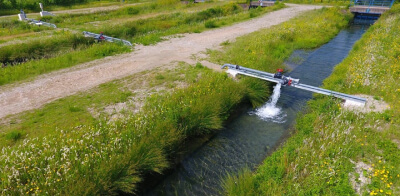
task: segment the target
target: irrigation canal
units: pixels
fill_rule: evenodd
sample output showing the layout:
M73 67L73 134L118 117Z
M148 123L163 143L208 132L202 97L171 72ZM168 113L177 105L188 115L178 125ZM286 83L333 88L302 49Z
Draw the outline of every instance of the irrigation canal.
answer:
M271 102L271 100L262 107L256 110L251 109L241 114L236 118L224 129L199 148L185 158L174 171L150 191L144 195L219 195L222 190L221 186L221 182L228 173L236 174L242 169L246 167L253 169L263 161L269 153L287 137L291 128L294 124L297 113L305 106L306 101L312 98L312 93L294 88L290 87L283 87L280 89L276 89L275 96L280 96L275 106ZM300 82L315 86L320 86L323 80L331 74L335 65L339 63L347 56L353 45L361 37L368 27L368 25L351 24L349 27L343 30L333 39L328 43L314 50L306 51L301 50L295 51L289 59L286 65L293 70L285 75L300 79Z

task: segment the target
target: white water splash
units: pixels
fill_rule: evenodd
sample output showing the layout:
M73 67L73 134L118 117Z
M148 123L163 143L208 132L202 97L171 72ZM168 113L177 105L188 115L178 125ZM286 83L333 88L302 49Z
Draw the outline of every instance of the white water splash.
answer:
M277 123L283 123L287 120L285 118L287 115L283 112L281 108L277 107L276 104L280 96L281 89L281 85L279 82L274 88L273 94L268 102L260 108L256 109L255 111L250 113L251 114L255 114L265 121L271 121Z
M229 69L228 68L227 73L232 75L233 77L237 77L236 76L239 72L235 70L231 69Z

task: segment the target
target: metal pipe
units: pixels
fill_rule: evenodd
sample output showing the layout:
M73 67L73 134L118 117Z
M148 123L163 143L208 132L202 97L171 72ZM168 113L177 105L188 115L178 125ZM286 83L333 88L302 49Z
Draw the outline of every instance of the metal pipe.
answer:
M324 94L329 96L333 96L339 98L347 100L349 100L363 104L365 104L366 100L365 98L361 98L359 97L346 94L329 90L304 84L300 84L299 82L295 83L294 83L290 86L317 93ZM282 83L281 79L274 78L274 74L269 73L256 70L231 64L225 64L220 68L224 69L226 68L234 70L239 74L240 74L265 80L277 83ZM299 79L295 79L293 80L297 80Z
M56 28L58 27L54 24L41 21L40 21L33 19L26 18L26 20L30 21L36 24L41 23L43 25L55 28Z
M113 42L121 42L126 45L131 46L133 46L132 43L126 40L116 38L107 36L105 35L103 35L103 36L106 41ZM100 35L100 34L93 33L91 32L83 31L83 34L87 37L92 37L96 39L101 36Z

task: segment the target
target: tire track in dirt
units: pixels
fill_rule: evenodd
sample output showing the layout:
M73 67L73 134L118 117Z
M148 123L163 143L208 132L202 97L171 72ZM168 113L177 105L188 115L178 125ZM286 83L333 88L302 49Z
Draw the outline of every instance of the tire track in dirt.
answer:
M238 37L258 30L264 28L279 24L292 18L305 11L322 8L322 6L306 5L290 5L288 7L245 22L235 24L231 26L221 28L203 32L198 34L185 34L183 37L171 39L152 46L136 46L134 52L115 56L87 63L86 64L46 74L33 81L24 83L7 85L0 87L0 118L25 111L41 107L45 104L60 98L71 95L78 92L87 90L101 84L112 80L117 79L143 71L152 69L176 61L193 62L192 56L204 51L208 48L216 48L221 43L227 40L232 40Z

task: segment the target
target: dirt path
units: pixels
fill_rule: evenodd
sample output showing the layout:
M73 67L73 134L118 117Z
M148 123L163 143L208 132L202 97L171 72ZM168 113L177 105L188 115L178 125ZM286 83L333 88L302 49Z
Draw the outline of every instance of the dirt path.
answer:
M197 54L204 51L208 48L217 48L221 42L228 40L232 40L238 37L258 30L264 28L281 23L290 19L305 11L321 8L321 6L305 5L289 5L290 7L276 11L254 19L227 27L212 30L197 34L186 34L182 37L159 43L153 46L136 46L134 52L98 60L82 65L44 75L34 81L20 84L13 84L0 87L0 118L25 111L41 107L45 104L60 98L71 95L80 91L84 91L106 82L146 70L152 69L175 61L184 61L190 63L196 62L192 58L193 54ZM210 63L203 64L215 69L219 69L219 65L213 65Z

